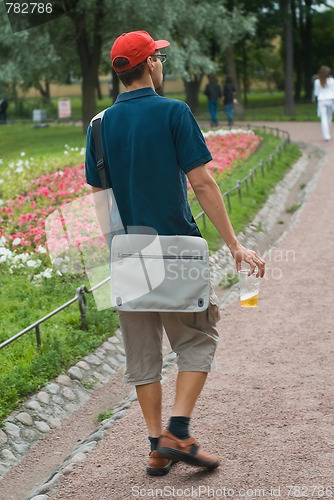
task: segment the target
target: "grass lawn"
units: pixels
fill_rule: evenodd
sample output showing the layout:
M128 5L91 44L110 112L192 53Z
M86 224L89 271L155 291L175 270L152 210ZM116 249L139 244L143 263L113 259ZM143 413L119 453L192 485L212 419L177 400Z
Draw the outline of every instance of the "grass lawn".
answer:
M242 232L258 211L263 205L269 195L273 190L278 181L282 179L287 170L291 167L300 156L300 152L297 146L293 144L289 144L285 154L279 159L277 155L274 166L270 168L265 167L265 176L263 177L260 168L257 172L257 175L254 181L254 187L249 181L249 193L247 193L246 186L242 185L242 198L240 201L237 189L230 196L230 200L232 209L229 217L236 233ZM236 180L241 180L249 174L249 170L255 168L259 163L261 159L268 159L270 155L275 150L281 139L270 134L260 134L263 138L263 143L259 150L236 168L229 172L224 172L217 177L217 182L220 187L222 194L236 185ZM210 220L206 216L206 223L205 227L202 216L197 222L203 236L208 242L211 251L215 251L220 248L222 241ZM195 199L191 206L192 211L194 215L199 214L202 210L198 202ZM227 201L225 197L225 204L228 211Z
M30 393L36 390L97 347L108 337L113 333L118 326L118 318L116 313L112 308L102 311L98 311L91 295L87 296L87 311L86 315L88 331L80 330L80 317L78 301L40 325L42 348L40 353L37 348L35 330L29 332L11 344L0 350L0 422ZM12 336L74 297L76 288L84 283L90 289L89 281L84 277L57 277L43 280L41 286L33 286L27 277L18 275L14 276L2 271L0 279L0 301L1 305L0 334L0 343Z
M88 331L81 331L80 326L80 316L77 302L41 325L42 348L40 353L36 347L35 333L32 331L0 351L0 421L4 419L28 394L36 390L97 346L117 328L117 314L110 309L103 311L97 311L93 298L89 295L88 299L87 315ZM74 297L76 288L82 284L91 287L84 276L58 276L49 280L45 278L40 286L33 285L27 276L22 276L18 270L14 275L2 271L0 276L0 299L1 307L0 330L0 343ZM64 144L81 148L84 144L84 137L79 126L52 126L47 129L34 129L30 126L17 124L4 127L0 132L4 132L11 146L1 150L0 179L8 162L17 158L18 152L23 152L36 158L30 177L35 179L44 171L51 171L64 166L64 158L72 164L81 163L83 159L79 152L73 151L73 156L64 154ZM299 156L296 146L290 145L280 161L275 161L275 166L264 178L258 173L258 180L240 204L237 196L231 200L232 206L231 219L237 233L241 231L264 202L276 183ZM230 172L217 179L222 191L226 191L258 164L260 158L266 159L275 149L279 141L277 137L266 134L261 148L253 155ZM17 174L8 189L0 183L0 197L9 198L24 192L29 180ZM220 242L216 231L208 220L206 229L199 220L199 225L204 237L208 239L211 251L217 249ZM192 202L192 210L195 215L202 211L197 202ZM15 156L12 152L15 145ZM3 263L1 271L5 270Z

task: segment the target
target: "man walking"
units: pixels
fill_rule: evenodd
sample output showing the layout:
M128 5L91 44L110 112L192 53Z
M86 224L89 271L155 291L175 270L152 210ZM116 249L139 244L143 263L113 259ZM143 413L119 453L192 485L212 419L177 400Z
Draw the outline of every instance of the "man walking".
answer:
M112 65L127 90L117 98L114 105L100 114L102 142L108 182L112 179L113 191L124 226L150 226L160 235L188 235L200 237L200 233L192 216L187 200L187 177L204 210L230 249L239 271L242 261L247 262L253 271L257 267L263 277L265 263L254 251L244 248L237 240L227 215L219 188L204 165L212 159L201 132L189 108L184 102L162 97L157 94L163 83L162 65L167 56L160 51L170 45L166 40L154 41L147 32L137 31L124 34L117 38L111 50ZM138 398L148 430L151 449L147 470L149 475L163 475L169 472L172 460L179 460L192 465L213 468L219 466L219 459L204 452L189 432L190 419L195 404L213 364L218 337L215 326L219 313L213 295L208 310L199 313L153 312L118 312L126 356L125 383L135 385ZM173 350L177 355L178 373L174 405L167 429L163 431L161 402L162 336L164 328ZM94 193L101 190L91 125L87 132L86 178Z
M218 99L222 96L221 92L221 88L216 79L215 75L210 75L208 84L206 86L204 92L208 99L208 105L209 111L211 118L211 126L218 126L217 111Z

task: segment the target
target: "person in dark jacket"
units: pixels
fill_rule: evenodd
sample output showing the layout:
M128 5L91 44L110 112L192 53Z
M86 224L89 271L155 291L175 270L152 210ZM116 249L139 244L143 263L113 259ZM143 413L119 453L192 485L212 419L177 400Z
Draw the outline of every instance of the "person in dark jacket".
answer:
M222 95L220 86L217 81L215 76L211 75L209 78L209 82L206 86L204 92L208 99L208 105L211 118L211 126L218 126L217 114L217 110L218 100Z
M230 76L227 76L226 79L223 89L222 105L223 104L224 105L224 109L227 116L229 126L232 126L233 122L234 103L236 102L235 95L236 97L236 91L231 78Z

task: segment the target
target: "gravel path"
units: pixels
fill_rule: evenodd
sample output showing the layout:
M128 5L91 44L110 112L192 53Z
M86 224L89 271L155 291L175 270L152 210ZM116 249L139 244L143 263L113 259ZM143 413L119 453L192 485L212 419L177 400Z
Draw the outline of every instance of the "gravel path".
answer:
M207 450L219 455L222 461L220 468L210 473L178 463L165 478L150 478L145 473L148 451L147 433L137 400L131 404L123 418L107 431L102 441L62 479L57 491L51 497L42 494L35 500L118 500L136 498L297 498L326 498L334 496L334 436L333 313L330 307L334 297L333 287L327 278L332 276L334 268L332 249L334 241L334 178L333 174L334 142L322 143L319 123L270 123L290 132L292 140L316 143L328 152L316 186L300 211L297 222L288 234L267 256L267 275L261 284L259 307L253 310L243 310L236 301L223 310L219 328L221 340L217 352L218 370L210 375L193 415L192 432ZM164 415L167 422L172 404L176 371L174 367L164 385Z
M175 465L167 477L151 479L144 472L148 449L145 426L137 402L133 403L124 418L108 432L107 436L98 446L62 483L52 500L103 500L153 497L202 498L292 498L300 496L306 498L329 497L333 494L334 446L333 302L334 292L330 280L333 274L334 212L334 141L328 144L321 142L319 123L290 124L276 124L290 131L293 140L315 142L327 149L329 154L320 174L316 188L301 211L300 219L293 229L269 255L267 278L262 282L259 308L252 310L242 310L236 301L223 311L219 329L221 340L217 353L218 370L210 375L192 418L192 431L204 446L221 457L222 463L219 469L210 473L180 464ZM176 370L173 371L164 389L164 413L167 419L172 401Z

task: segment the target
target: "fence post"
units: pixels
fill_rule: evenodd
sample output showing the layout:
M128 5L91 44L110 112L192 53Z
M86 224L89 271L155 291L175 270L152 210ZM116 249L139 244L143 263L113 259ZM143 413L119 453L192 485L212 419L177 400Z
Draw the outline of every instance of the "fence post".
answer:
M230 214L232 210L231 209L230 197L228 191L226 194L228 205L228 209ZM223 199L225 196L226 195L223 195Z
M87 303L85 295L85 286L83 285L77 289L78 295L78 303L81 316L81 329L85 331L89 330L88 329L87 327L86 316L86 307Z
M252 169L249 170L251 182L252 186L254 186L254 180L253 178L254 170Z
M240 200L242 197L241 189L241 185L240 180L237 180L237 187L239 195Z
M274 164L274 155L271 154L269 158L271 163L271 168Z
M202 215L204 228L206 228L206 215L204 211L203 211Z
M262 173L263 178L265 176L264 167L264 162L262 158L260 161L260 166Z
M35 330L36 335L37 347L40 352L41 349L41 341L39 325L36 325Z

